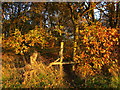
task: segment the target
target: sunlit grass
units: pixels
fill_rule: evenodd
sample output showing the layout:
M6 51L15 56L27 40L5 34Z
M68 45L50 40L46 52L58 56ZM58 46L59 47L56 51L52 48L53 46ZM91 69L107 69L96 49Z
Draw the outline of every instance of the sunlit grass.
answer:
M48 68L47 65L46 65L41 62L38 63L38 65L32 66L34 68L31 70L26 70L25 68L27 65L27 64L23 67L21 68L15 67L15 61L13 61L5 62L3 59L2 74L2 87L5 88L37 88L73 88L73 86L70 85L70 82L65 81L65 79L63 78L61 78L59 70L56 69L52 67ZM76 77L74 81L76 86L75 87L86 88L120 88L120 77L110 76L98 75L94 75L96 76L90 76L86 78ZM28 63L28 66L30 66L30 65ZM9 59L8 57L7 59ZM21 63L23 63L22 61ZM26 76L26 80L25 78Z
M2 87L5 88L27 88L31 87L42 88L56 88L65 87L65 84L62 83L65 82L61 78L59 74L59 71L58 71L51 67L49 68L47 68L47 66L41 63L39 63L35 68L34 66L33 70L31 70L25 71L24 69L26 68L22 67L24 68L15 68L15 67L13 68L12 66L12 69L10 65L14 65L12 64L6 64L4 63L2 70ZM25 75L24 75L27 71L29 73ZM25 78L25 77L27 77L26 81ZM35 72L35 76L34 74Z

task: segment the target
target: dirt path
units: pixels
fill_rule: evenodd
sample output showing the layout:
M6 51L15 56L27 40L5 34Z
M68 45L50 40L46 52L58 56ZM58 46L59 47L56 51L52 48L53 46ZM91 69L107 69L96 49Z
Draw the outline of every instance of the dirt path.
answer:
M80 87L78 88L82 87L82 84L84 84L84 81L80 79L81 78L77 76L73 70L72 72L72 65L65 65L64 68L64 72L65 74L64 79L69 83L71 87L76 88L77 88Z

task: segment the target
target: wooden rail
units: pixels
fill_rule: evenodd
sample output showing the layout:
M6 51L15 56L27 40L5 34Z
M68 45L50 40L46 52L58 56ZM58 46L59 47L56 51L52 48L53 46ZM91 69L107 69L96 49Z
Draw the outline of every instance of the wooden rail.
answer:
M64 46L64 42L61 42L60 50L59 54L60 58L59 58L53 62L49 64L49 66L47 68L51 67L53 65L60 65L60 71L61 79L64 75L63 68L63 63L64 65L67 64L77 64L74 62L63 62L63 52L64 48L63 50Z
M53 65L65 64L77 64L74 62L61 62L63 63L59 62L52 62L54 63L50 63L49 67Z

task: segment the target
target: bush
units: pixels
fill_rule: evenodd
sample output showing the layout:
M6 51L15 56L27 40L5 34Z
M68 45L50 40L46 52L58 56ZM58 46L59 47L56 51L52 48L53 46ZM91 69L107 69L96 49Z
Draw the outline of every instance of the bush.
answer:
M113 28L109 28L105 27L100 24L97 23L90 26L85 26L83 30L80 30L80 34L78 42L78 50L77 54L75 58L75 62L79 63L78 67L76 68L77 72L81 74L82 77L88 77L92 75L93 76L97 74L109 75L113 73L112 71L115 71L116 71L118 75L118 71L119 51L119 37L118 30ZM113 69L114 67L114 70ZM110 71L111 70L111 73Z

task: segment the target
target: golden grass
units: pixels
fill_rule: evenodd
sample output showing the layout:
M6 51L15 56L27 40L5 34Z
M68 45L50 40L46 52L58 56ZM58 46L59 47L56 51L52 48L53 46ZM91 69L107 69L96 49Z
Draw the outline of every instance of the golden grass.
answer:
M13 55L8 54L4 54L2 59L2 87L5 88L28 88L32 87L37 88L67 88L72 87L69 84L69 82L67 82L61 78L59 70L56 69L52 67L49 67L41 62L36 61L38 62L35 64L25 64L17 55L11 54ZM108 87L113 88L111 87L118 88L116 87L120 86L119 79L120 81L120 77L116 75L116 71L118 74L119 70L117 69L114 70L115 66L112 69L111 67L110 72L114 74L113 77L109 77L111 78L107 79L101 76L92 77L92 79L87 78L87 81L86 86L94 87L95 86L99 88L100 87ZM77 84L80 86L81 81ZM108 86L107 82L111 83ZM102 86L98 85L100 82ZM18 66L16 68L16 62ZM84 82L81 83L84 84Z
M43 88L59 88L68 87L64 82L63 78L62 80L59 74L59 71L58 71L51 67L49 68L47 68L47 66L41 62L40 62L36 64L27 64L23 67L21 68L15 67L15 59L17 59L16 57L12 57L13 60L8 60L8 63L7 61L6 63L7 59L12 59L7 57L6 58L6 54L4 58L3 56L4 61L3 59L2 75L2 82L3 80L2 84L3 88L28 88L32 87Z

